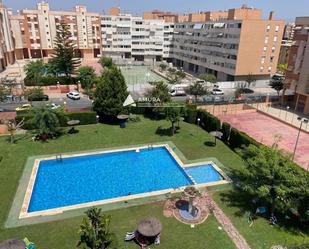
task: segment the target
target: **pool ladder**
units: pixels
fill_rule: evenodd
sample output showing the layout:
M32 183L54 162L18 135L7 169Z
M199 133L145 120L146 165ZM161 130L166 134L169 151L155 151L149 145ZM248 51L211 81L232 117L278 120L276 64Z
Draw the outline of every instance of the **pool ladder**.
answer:
M148 146L148 150L155 148L152 146L154 145L149 144Z
M59 154L57 155L56 156L56 161L58 162L62 162L62 156L63 155Z

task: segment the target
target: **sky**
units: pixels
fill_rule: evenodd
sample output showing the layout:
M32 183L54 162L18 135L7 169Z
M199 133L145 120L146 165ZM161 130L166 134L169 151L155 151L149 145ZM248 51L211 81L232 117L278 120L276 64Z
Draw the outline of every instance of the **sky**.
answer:
M89 11L101 13L111 7L120 7L123 13L128 13L140 15L142 12L156 9L181 13L195 12L199 11L216 10L224 10L230 8L240 7L243 3L251 7L259 8L263 9L263 16L266 18L271 10L275 10L275 19L282 19L288 21L294 21L296 16L309 16L309 0L50 0L49 3L52 10L69 10L73 9L75 5L86 5L88 10ZM27 8L32 9L36 8L36 3L39 1L33 0L2 0L7 7L13 8L14 11Z

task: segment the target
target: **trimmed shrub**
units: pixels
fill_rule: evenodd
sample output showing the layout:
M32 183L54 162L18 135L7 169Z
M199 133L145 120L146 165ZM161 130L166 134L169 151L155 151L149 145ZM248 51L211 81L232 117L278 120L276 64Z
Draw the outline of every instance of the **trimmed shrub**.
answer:
M231 125L229 123L223 122L222 124L222 128L221 128L223 135L222 140L225 142L227 142L229 139L231 131Z
M194 124L196 123L196 121L198 114L199 111L196 109L196 105L188 105L187 104L186 109L185 121L189 123Z
M230 134L229 143L231 148L233 149L240 148L244 146L247 146L251 144L256 146L260 146L261 144L251 137L245 133L238 130L234 128L232 128Z
M80 121L80 125L95 124L97 123L96 112L78 112L74 113L63 113L63 115L59 115L59 122L61 127L66 127L67 125L67 121L72 120L78 120ZM32 117L33 119L33 114L18 114L16 118L17 123L24 119L24 124L22 128L27 130L31 130L36 129L36 128L35 124L31 122Z

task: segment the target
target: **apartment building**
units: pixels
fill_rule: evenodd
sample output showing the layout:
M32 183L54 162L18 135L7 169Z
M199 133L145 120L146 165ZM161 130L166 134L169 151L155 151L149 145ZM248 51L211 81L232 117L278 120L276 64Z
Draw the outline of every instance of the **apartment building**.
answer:
M5 69L8 64L13 64L15 61L15 57L14 50L15 48L14 41L13 37L11 33L11 25L9 20L10 10L9 10L4 6L2 2L0 2L0 71L1 73Z
M29 58L41 58L50 56L53 51L57 25L63 22L68 26L71 33L71 39L78 49L81 57L97 57L101 52L102 43L101 38L101 28L100 15L97 13L89 13L85 6L76 6L74 11L53 11L49 9L49 3L42 2L37 4L37 10L30 10L26 9L19 12L18 15L12 15L10 19L13 35L15 39L15 50L16 58L20 59Z
M101 25L103 46L102 52L105 56L109 56L113 58L124 59L132 58L137 61L160 61L164 59L168 60L170 57L170 49L172 45L173 33L174 24L165 22L164 19L146 19L128 14L122 14L118 13L117 15L103 15L101 18Z
M154 20L156 19L163 20L168 23L175 23L177 21L178 15L179 14L169 12L165 12L157 10L153 10L155 11L145 12L143 14L143 19L148 20Z
M244 80L248 74L252 74L257 79L268 79L270 75L276 73L277 65L284 28L284 21L273 20L273 13L270 13L269 19L265 20L262 19L262 11L258 9L254 9L244 6L238 9L232 9L228 10L227 15L223 15L215 21L211 20L202 22L191 22L175 23L173 46L173 58L174 64L181 67L185 70L197 74L209 73L215 74L220 81ZM226 20L224 16L227 16Z
M278 64L284 64L288 63L291 47L293 43L294 32L295 24L293 23L287 23L285 26L285 27L282 40L280 53L279 55Z
M288 64L288 69L286 73L286 84L289 85L292 90L295 90L295 110L301 112L308 114L309 112L309 16L307 17L297 17L295 23L293 44L291 48L290 53Z

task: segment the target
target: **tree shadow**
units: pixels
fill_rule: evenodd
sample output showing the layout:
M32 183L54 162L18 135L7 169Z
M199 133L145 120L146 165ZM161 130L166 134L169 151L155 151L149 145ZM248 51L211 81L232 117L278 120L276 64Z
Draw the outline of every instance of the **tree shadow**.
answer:
M216 143L212 141L208 141L204 142L204 145L210 147L215 147L216 145Z
M173 136L172 132L172 128L171 127L167 128L162 128L164 127L160 126L156 129L155 134L156 134L160 136L171 136L169 137ZM174 135L178 133L179 133L180 128L178 127L177 126L174 132Z

